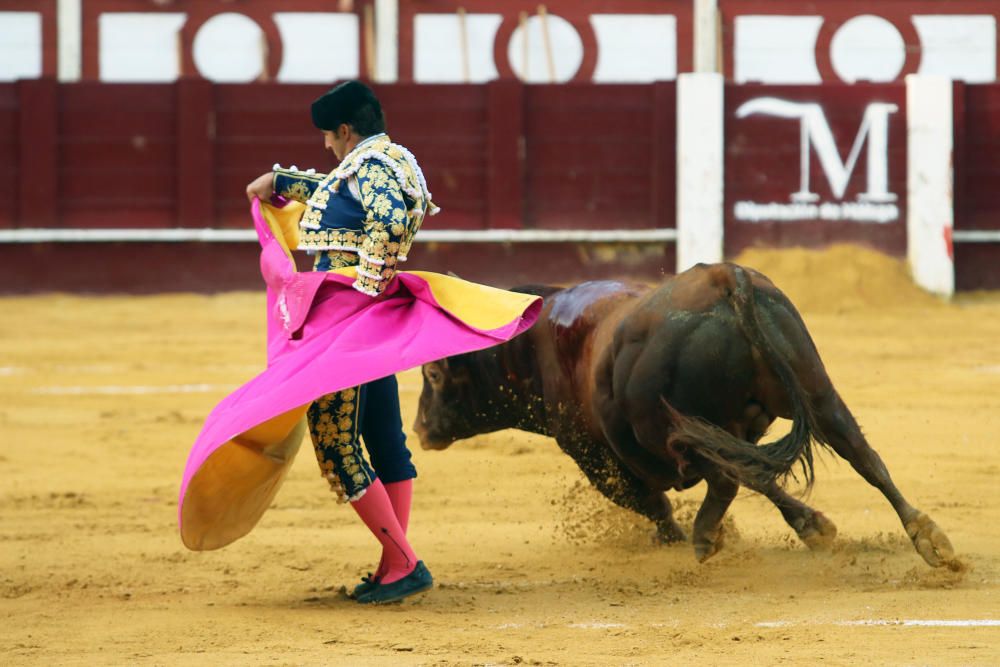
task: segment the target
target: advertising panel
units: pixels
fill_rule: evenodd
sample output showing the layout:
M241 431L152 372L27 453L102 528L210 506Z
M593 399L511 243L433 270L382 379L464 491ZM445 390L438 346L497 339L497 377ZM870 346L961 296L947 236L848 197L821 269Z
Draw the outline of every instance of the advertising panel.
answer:
M725 236L727 257L750 245L821 245L833 242L859 242L900 256L906 253L906 114L905 87L900 84L883 85L767 86L762 85L727 86L725 108Z

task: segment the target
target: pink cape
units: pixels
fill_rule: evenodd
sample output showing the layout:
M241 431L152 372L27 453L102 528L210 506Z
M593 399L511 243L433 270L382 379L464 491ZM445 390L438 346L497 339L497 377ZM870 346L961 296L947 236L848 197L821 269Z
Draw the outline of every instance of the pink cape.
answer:
M354 289L354 267L333 272L296 272L289 250L297 232L295 211L253 202L252 213L261 246L261 270L267 286L267 369L223 399L210 413L188 457L180 490L179 522L182 541L193 550L220 548L251 531L276 494L305 432L304 413L313 399L452 355L486 348L507 341L530 328L538 316L542 301L535 296L504 291L437 274L421 272L398 272L381 295L373 298Z

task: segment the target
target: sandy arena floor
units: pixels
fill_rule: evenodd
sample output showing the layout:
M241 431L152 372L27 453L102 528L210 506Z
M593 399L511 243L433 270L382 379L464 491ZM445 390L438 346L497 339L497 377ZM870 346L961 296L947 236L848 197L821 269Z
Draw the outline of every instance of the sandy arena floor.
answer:
M439 582L432 592L401 605L364 609L341 594L377 560L376 544L349 509L333 503L306 443L274 507L251 535L218 552L188 553L175 533L176 492L187 451L213 403L263 366L261 294L171 295L146 298L82 298L62 295L0 299L0 664L588 665L663 664L997 665L1000 656L1000 294L968 295L947 306L914 290L897 263L870 253L841 248L822 253L757 251L742 259L768 273L799 304L834 380L907 497L939 522L968 567L962 572L930 569L913 551L888 503L840 460L824 457L810 502L837 523L840 534L831 553L811 553L801 545L768 501L741 492L727 519L740 535L707 564L696 564L690 545L654 547L651 526L602 500L551 440L511 431L463 442L442 453L415 451L419 474L411 538ZM414 417L420 376L414 370L400 375L405 423ZM672 497L688 529L705 487L700 486Z

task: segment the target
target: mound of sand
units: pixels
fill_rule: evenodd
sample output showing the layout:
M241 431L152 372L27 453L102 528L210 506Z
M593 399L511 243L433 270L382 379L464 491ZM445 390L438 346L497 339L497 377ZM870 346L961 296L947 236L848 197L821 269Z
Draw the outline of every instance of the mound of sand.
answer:
M904 261L861 246L838 244L819 250L800 248L752 248L741 253L734 261L739 264L753 268L767 275L792 301L800 311L825 312L841 312L876 309L945 307L945 302L917 287L911 277Z

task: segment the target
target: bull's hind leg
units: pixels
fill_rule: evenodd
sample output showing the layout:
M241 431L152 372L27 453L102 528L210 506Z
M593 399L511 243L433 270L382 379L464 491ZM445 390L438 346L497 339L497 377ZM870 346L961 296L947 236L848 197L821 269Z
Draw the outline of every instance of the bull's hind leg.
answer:
M722 522L725 513L738 492L739 486L735 481L721 474L709 464L705 464L705 480L708 487L705 498L695 519L693 531L693 541L696 558L702 563L715 554L722 548L724 541L724 533Z
M837 532L836 525L823 514L791 496L776 484L772 483L765 491L765 496L772 501L779 510L786 521L796 532L799 537L810 549L821 550L829 548L836 536Z
M829 443L838 454L849 462L864 479L881 491L893 506L917 551L929 565L936 567L955 563L953 547L945 534L928 516L911 505L896 487L879 455L867 442L853 416L835 391L830 391L826 396L813 402L819 426Z

